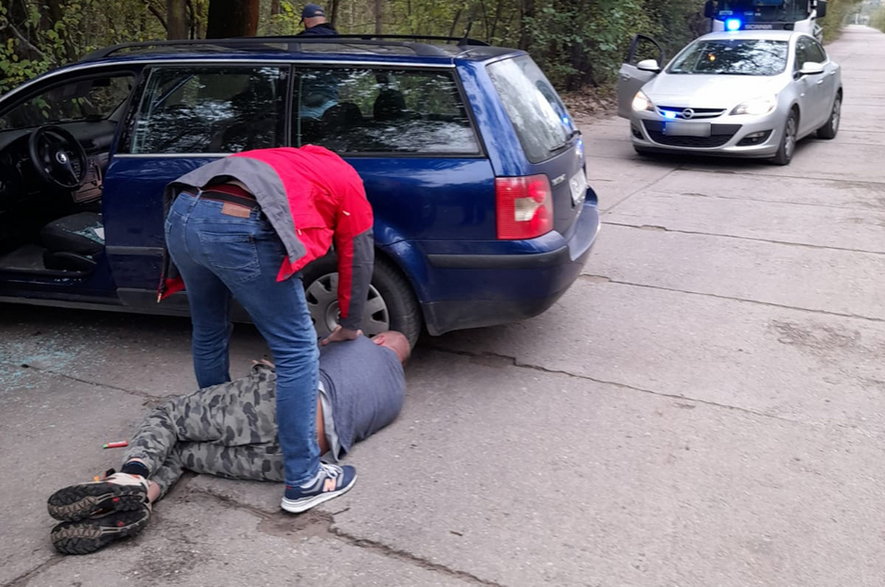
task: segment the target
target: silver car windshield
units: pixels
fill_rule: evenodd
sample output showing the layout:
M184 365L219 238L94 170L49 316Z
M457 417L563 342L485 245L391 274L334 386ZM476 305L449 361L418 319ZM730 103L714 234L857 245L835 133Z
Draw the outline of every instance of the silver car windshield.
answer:
M668 74L706 74L767 76L776 75L784 71L786 67L788 51L788 43L784 41L753 39L724 39L700 41L691 44L676 57L667 69Z

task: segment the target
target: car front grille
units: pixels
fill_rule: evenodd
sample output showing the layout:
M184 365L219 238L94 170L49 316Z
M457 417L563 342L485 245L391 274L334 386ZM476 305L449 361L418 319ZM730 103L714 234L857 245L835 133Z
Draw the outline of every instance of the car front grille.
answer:
M658 106L661 115L666 117L666 113L673 113L676 119L693 120L714 118L720 116L725 113L725 109L717 108L692 108L669 106Z
M653 142L663 145L681 147L712 148L724 145L737 133L741 126L736 124L711 124L711 135L707 137L671 135L663 134L664 122L644 120L642 121L646 131Z

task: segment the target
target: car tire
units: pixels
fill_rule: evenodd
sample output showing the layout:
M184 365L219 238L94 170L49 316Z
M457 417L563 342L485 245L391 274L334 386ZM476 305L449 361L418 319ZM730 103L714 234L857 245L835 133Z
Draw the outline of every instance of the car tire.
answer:
M362 327L364 334L371 336L385 330L397 330L405 335L413 347L422 330L422 319L419 306L409 283L399 270L384 258L376 257ZM338 313L337 286L337 258L331 254L314 261L304 269L302 277L308 305L319 338L327 336L337 323Z
M799 117L797 112L794 108L790 113L784 127L780 143L777 152L771 160L775 165L788 165L791 161L796 147L798 132L798 123Z
M839 92L834 99L833 106L828 119L826 123L816 131L817 137L823 139L834 139L839 129L841 114L842 95Z

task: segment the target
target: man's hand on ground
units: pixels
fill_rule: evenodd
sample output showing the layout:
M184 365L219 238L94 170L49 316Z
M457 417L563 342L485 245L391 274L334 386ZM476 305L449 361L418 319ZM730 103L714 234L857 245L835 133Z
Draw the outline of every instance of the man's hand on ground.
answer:
M338 342L352 340L356 338L362 334L362 330L351 330L338 325L332 332L330 335L321 341L321 345L326 345L332 342Z

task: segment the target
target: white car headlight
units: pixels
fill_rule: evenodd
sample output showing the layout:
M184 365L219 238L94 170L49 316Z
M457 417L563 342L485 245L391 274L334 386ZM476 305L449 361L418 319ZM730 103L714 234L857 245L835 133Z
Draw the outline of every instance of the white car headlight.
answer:
M634 111L654 111L655 107L649 98L640 89L633 98L631 106Z
M731 113L733 115L739 115L743 114L759 116L767 114L774 110L777 105L777 95L770 95L768 96L758 97L741 103L734 108Z

